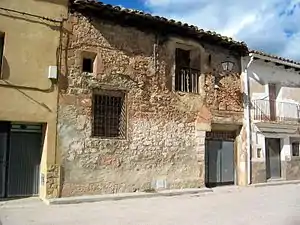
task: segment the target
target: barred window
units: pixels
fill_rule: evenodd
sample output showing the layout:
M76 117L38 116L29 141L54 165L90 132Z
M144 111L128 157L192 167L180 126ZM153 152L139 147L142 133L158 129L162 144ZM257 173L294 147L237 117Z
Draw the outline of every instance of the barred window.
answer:
M175 91L190 92L195 93L199 93L200 63L200 53L197 49L191 50L186 50L178 48L176 48L175 61L176 65L175 74Z
M125 97L125 93L120 91L102 91L100 92L95 92L93 95L93 124L92 135L96 137L109 138L126 138L126 114Z
M234 140L236 137L236 132L234 131L212 131L210 132L206 132L206 139L225 140Z

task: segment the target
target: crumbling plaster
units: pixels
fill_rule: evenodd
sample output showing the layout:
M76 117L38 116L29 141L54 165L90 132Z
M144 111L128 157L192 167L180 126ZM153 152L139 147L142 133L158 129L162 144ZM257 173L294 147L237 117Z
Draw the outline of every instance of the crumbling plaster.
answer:
M201 94L176 92L172 91L172 75L174 67L175 45L171 38L163 42L158 42L160 38L151 33L143 32L133 28L119 26L95 19L90 20L79 14L73 14L65 26L69 33L63 37L65 41L62 74L60 78L60 92L58 122L58 147L63 169L62 196L104 193L127 192L149 189L154 180L166 180L168 188L200 187L204 185L204 153L205 131L210 129L212 117L211 108L228 111L242 112L242 105L240 89L240 64L239 57L232 55L229 50L206 44L198 47L205 51L200 63L204 65L208 64L208 55L212 56L211 64L202 72ZM122 140L91 138L91 100L93 88L121 90L126 91L127 129L127 138ZM235 62L236 66L233 73L220 79L220 89L214 90L213 80L216 72L211 68L217 68L223 60L229 59ZM93 52L97 54L94 66L94 74L81 73L81 55L83 51ZM154 54L154 46L158 43L156 54ZM183 39L179 39L183 44L188 43ZM242 114L237 119L242 119Z

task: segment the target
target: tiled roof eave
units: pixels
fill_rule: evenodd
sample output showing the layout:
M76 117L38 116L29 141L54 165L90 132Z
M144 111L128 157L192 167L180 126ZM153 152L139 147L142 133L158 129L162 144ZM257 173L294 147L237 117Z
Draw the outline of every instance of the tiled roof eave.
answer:
M118 6L114 6L93 0L74 0L70 7L72 11L84 11L89 9L95 11L104 12L106 11L111 13L111 16L123 16L132 17L137 20L145 21L149 21L163 26L180 30L180 32L191 35L191 34L198 38L207 40L226 45L226 46L238 51L243 55L248 54L248 47L244 42L240 42L236 41L229 37L223 36L215 32L207 31L202 30L204 29L199 29L198 27L170 19L164 18L165 17L155 16L141 11L124 8Z
M287 65L298 68L300 68L300 62L295 61L293 60L278 56L270 54L260 51L255 50L251 50L249 53L249 55L253 55L258 57L259 58L263 58L263 59L267 58L274 62L279 63L283 63L281 64Z

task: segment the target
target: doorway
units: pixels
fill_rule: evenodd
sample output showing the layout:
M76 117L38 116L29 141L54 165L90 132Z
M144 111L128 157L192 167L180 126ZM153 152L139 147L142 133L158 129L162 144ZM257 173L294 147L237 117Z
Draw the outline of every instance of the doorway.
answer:
M7 122L0 122L0 197L25 197L38 195L39 191L39 182L40 166L42 151L42 125L32 124L18 124Z
M266 138L265 142L266 156L266 169L267 179L280 179L281 177L281 161L280 157L281 149L281 139L279 138Z
M226 139L221 139L215 138L211 136L213 138L206 139L205 146L205 163L206 167L205 178L205 183L207 187L213 187L225 185L233 185L235 180L234 156L234 137Z

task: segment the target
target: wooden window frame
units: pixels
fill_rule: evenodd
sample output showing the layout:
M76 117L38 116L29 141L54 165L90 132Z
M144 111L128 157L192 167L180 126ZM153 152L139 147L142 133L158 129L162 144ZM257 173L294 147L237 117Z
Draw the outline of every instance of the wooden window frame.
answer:
M201 74L201 50L190 46L181 46L181 45L175 48L175 62L174 91L199 94L200 92L199 82ZM180 51L188 53L189 55L185 62L181 63L178 59ZM192 57L193 53L197 53L199 57ZM199 63L195 63L197 62L197 58L199 59Z
M277 116L276 107L277 92L277 88L276 84L272 83L270 83L268 84L269 98L270 116L270 120L272 121L276 121Z

